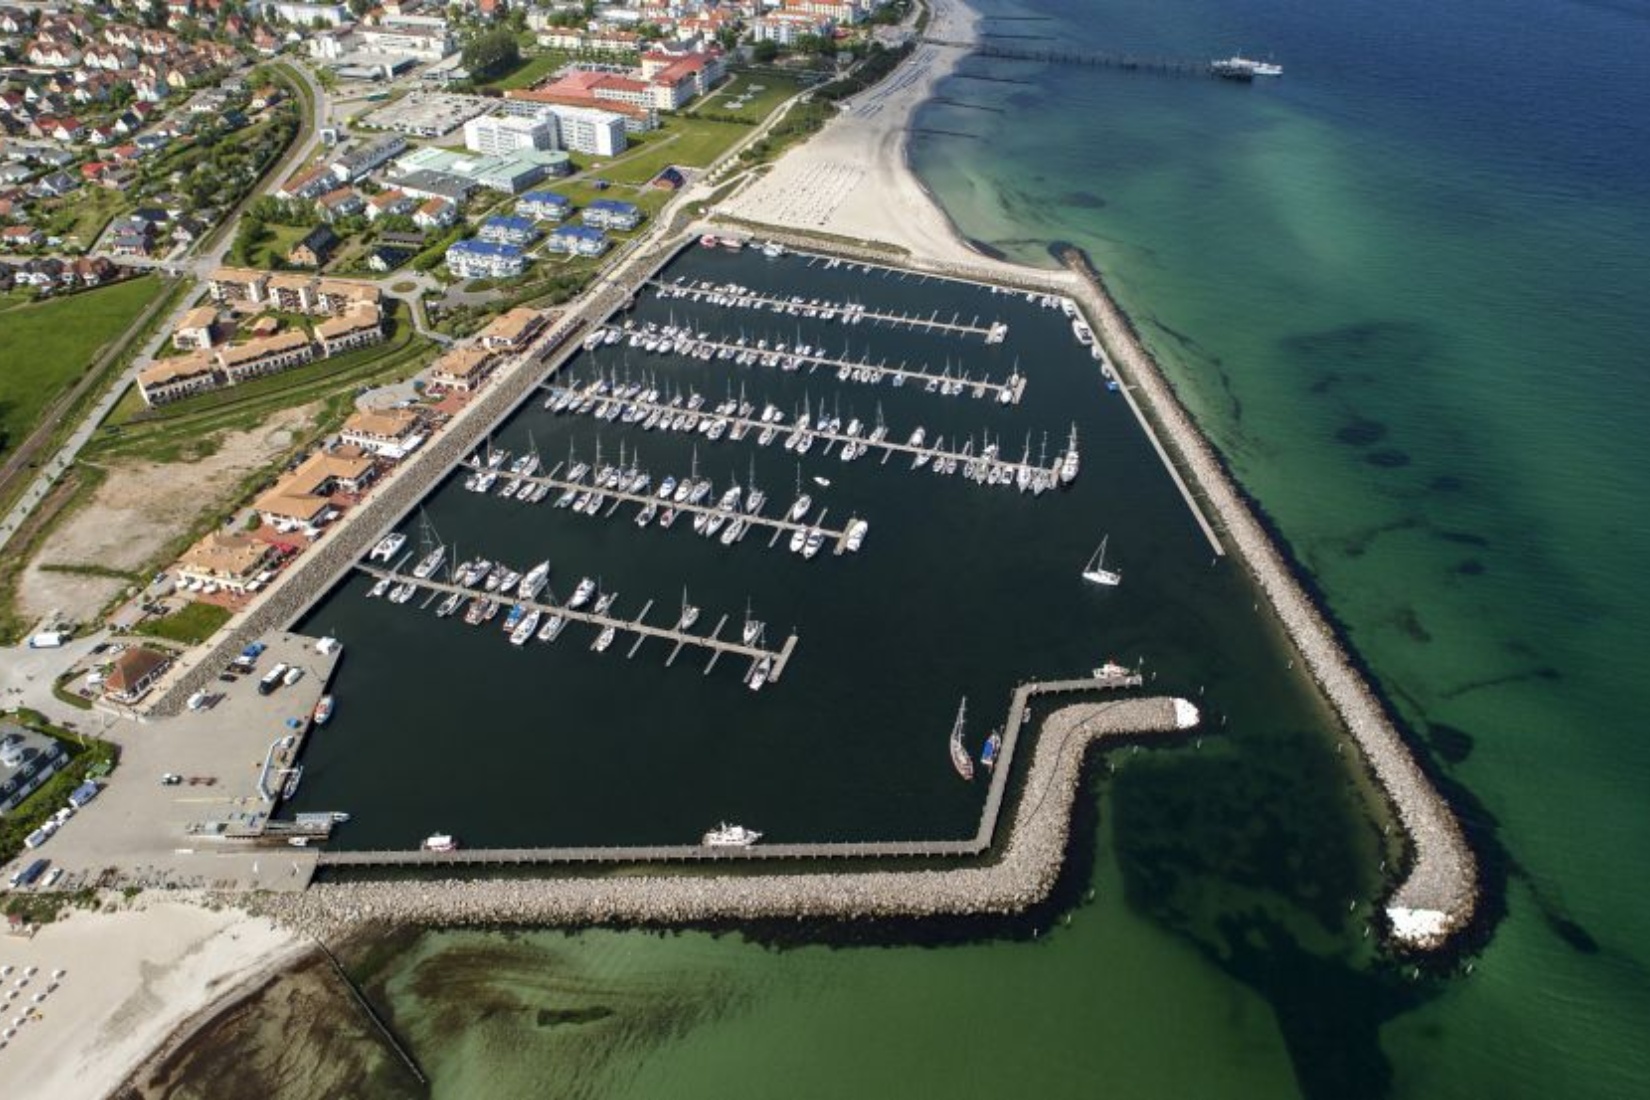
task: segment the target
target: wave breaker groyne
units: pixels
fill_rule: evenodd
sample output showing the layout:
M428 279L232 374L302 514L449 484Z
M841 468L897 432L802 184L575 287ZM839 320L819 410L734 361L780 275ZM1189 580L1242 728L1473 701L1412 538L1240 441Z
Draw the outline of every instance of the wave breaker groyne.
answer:
M923 259L902 248L891 252L794 230L763 228L734 220L742 230L760 232L798 251L967 281L1073 297L1124 384L1123 391L1207 537L1215 543L1218 533L1242 557L1313 677L1360 750L1368 769L1394 808L1407 843L1407 867L1384 907L1393 940L1405 948L1436 950L1473 920L1479 901L1479 867L1452 810L1418 764L1394 722L1340 642L1333 626L1305 589L1281 549L1194 420L1085 254L1070 245L1057 249L1066 270L1030 268L979 253L973 262ZM1214 514L1215 525L1204 514L1205 507Z
M1408 872L1387 901L1386 912L1395 940L1409 947L1434 949L1471 921L1479 898L1478 864L1451 809L1422 770L1385 709L1338 640L1335 630L1303 587L1286 558L1172 388L1086 256L1069 248L1062 258L1079 277L1076 297L1130 388L1144 397L1161 430L1169 437L1188 475L1193 479L1266 596L1313 677L1359 747L1375 779L1393 803L1410 847Z
M596 878L498 879L316 883L304 892L228 896L221 900L268 916L312 935L328 939L377 923L453 926L632 924L682 925L731 919L920 917L1018 913L1047 898L1057 881L1068 846L1072 809L1082 778L1082 764L1089 746L1148 735L1176 735L1197 726L1198 709L1183 699L1156 697L1065 705L1043 719L1008 838L996 862L959 868L798 873L735 873L651 874Z

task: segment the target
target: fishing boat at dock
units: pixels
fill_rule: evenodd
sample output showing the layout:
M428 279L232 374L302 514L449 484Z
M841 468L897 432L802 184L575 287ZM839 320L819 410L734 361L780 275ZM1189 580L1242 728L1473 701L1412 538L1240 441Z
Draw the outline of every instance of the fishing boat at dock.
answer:
M444 853L456 851L460 845L454 836L447 834L432 834L423 841L420 847L422 851Z
M993 769L1000 754L1002 739L1001 731L994 731L987 739L982 748L980 762L986 769Z
M974 777L974 767L972 758L963 742L966 722L966 695L961 701L949 739L949 751L954 768L963 779L971 781Z

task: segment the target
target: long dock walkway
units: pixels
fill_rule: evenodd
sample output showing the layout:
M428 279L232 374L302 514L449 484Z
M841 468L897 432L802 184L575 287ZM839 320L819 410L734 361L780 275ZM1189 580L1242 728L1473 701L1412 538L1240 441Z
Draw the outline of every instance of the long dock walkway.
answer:
M492 597L502 603L518 603L547 615L558 615L570 622L586 623L599 629L612 627L617 631L628 631L646 638L658 638L674 645L667 664L672 662L683 647L692 646L710 650L713 658L704 671L709 672L721 655L729 654L750 659L753 667L765 658L772 661L768 682L779 681L798 643L798 636L792 632L779 650L721 638L715 634L701 635L670 627L654 626L643 621L652 601L633 619L568 607L548 600L513 600L496 593L488 593L447 581L430 578L419 578L364 563L357 563L356 568L377 579L388 579L394 583L410 583L430 592L450 595L455 593L474 598Z
M841 529L828 528L819 523L798 522L785 518L741 511L724 511L714 502L701 504L666 502L654 494L594 486L584 481L573 481L555 475L554 471L547 475L507 475L525 482L547 485L551 490L599 493L609 500L672 508L680 514L721 517L729 522L742 518L750 528L759 527L772 529L775 534L818 531L833 544L834 553L841 554L847 546L847 535L858 517L850 516L849 522ZM460 465L478 473L486 468L471 460Z
M749 847L709 847L701 845L582 847L502 848L434 852L419 850L322 851L319 857L321 865L333 867L406 865L415 866L542 864L581 864L780 861L793 860L843 860L889 858L951 858L979 856L993 848L1019 738L1030 716L1034 698L1044 695L1066 695L1141 685L1138 676L1035 682L1020 685L1012 695L997 766L993 771L979 825L973 838L952 840L877 841L794 844L762 844ZM1182 716L1180 728L1187 728L1195 719Z
M941 320L937 310L927 316L882 312L851 302L830 302L767 294L734 284L717 284L707 280L665 282L655 279L646 284L655 289L659 297L667 299L682 298L695 302L705 301L728 307L767 311L791 316L855 324L866 322L917 331L981 338L988 343L1000 343L1006 338L1007 324L1000 322L981 324L977 316L966 322L956 313L950 320Z
M982 378L977 379L947 370L940 372L905 365L891 366L885 360L873 363L866 354L859 359L826 355L823 350L803 352L784 344L769 346L766 340L759 342L719 340L699 335L682 335L665 331L659 346L652 349L657 352L716 358L723 361L736 357L740 365L758 365L796 371L806 368L811 375L821 366L835 371L838 380L875 384L892 379L896 387L919 382L927 391L944 390L947 394L968 392L977 398L989 397L1001 404L1018 404L1023 395L1027 379L1016 371L1004 383Z
M644 414L659 413L661 417L688 416L692 425L687 431L698 430L698 426L720 419L728 427L742 427L743 435L771 428L776 429L776 436L802 434L827 443L827 452L837 444L850 444L883 451L883 463L897 453L913 457L913 470L936 461L948 463L947 470L961 470L966 477L971 466L981 473L977 480L984 482L994 470L998 475L997 483L1013 487L1022 474L1028 482L1041 477L1058 483L1061 463L1057 458L1049 467L998 458L986 460L983 456L909 441L899 442L891 437L873 441L866 436L796 424L778 425L734 413L722 414L706 411L690 412L684 408L656 401L607 397L593 400L586 415L595 415L603 405L616 404L627 410L638 410ZM566 388L545 384L543 388L554 396L566 392ZM731 433L720 438L735 439Z

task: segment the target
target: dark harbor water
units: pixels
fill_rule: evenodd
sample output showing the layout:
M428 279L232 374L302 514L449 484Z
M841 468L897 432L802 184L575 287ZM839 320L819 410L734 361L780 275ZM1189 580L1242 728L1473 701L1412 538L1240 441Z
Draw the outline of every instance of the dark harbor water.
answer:
M850 326L648 295L631 316L639 325L683 323L719 338L803 342L838 354L1004 380L1018 367L1029 379L1021 404L838 380L834 370L796 371L650 354L623 344L580 354L561 377L588 381L602 371L705 394L709 406L741 390L754 406L828 408L905 440L919 423L932 439L983 447L988 430L1006 452L1051 464L1076 424L1085 470L1070 488L1037 496L942 476L878 451L846 464L819 444L800 460L779 446L660 432L546 410L535 400L497 431L494 445L517 453L535 446L550 464L624 453L660 480L696 469L721 489L756 478L780 513L802 487L837 528L862 515L872 526L862 552L806 560L757 532L731 548L694 534L686 518L669 530L636 527L637 504L596 518L470 492L453 476L405 527L414 548L423 518L458 552L527 566L551 559L552 589L564 599L582 576L598 578L627 618L653 599L649 622L674 623L685 587L708 632L725 613L736 636L749 602L775 648L793 628L801 639L782 681L755 695L742 682L746 661L727 656L707 675L705 653L686 649L666 668L669 643L650 640L630 659L633 634L602 655L590 651L596 628L574 625L553 643L511 648L497 622L479 627L365 596L370 577L352 579L311 615L305 629L345 639L350 659L335 683L339 714L307 753L299 809L348 808L353 818L337 840L342 847L409 847L431 831L453 831L469 846L687 844L720 819L759 827L769 841L954 839L973 835L986 784L963 784L950 768L946 742L959 697L972 697L971 745L1004 720L1009 692L1020 680L1078 677L1108 658L1145 665L1161 688L1199 697L1258 752L1283 750L1320 723L1311 700L1265 644L1272 627L1238 572L1214 555L1122 397L1110 392L1062 312L973 285L695 248L666 270L665 277L735 282L788 295L859 301L884 312L1008 322L1005 343L870 324ZM1077 575L1103 535L1126 583L1106 591ZM1324 785L1335 791L1333 762L1317 751Z
M1071 495L1034 502L905 472L825 461L834 515L860 508L874 524L862 558L804 563L745 544L724 553L685 535L529 514L512 525L496 502L440 493L430 514L464 549L474 525L567 573L600 570L631 608L691 585L697 603L738 614L748 593L771 622L797 625L803 639L787 681L751 700L731 670L589 655L571 632L551 654L344 594L323 611L352 641L337 724L315 745L304 800L356 809L348 844L405 843L440 825L495 839L595 825L671 840L726 814L787 834L921 825L961 833L974 803L945 770L941 741L958 694L985 708L1018 676L1136 655L1230 721L1198 751L1143 753L1097 784L1083 851L1093 858L1069 915L958 945L933 928L896 947L840 930L822 947L696 933L429 934L370 962L370 986L446 1096L1566 1096L1642 1096L1649 1078L1648 892L1635 862L1648 837L1645 656L1650 534L1640 504L1650 477L1638 427L1650 407L1641 349L1650 344L1649 9L1642 3L1305 4L1297 0L1034 0L987 6L997 32L1101 50L1182 56L1275 54L1287 77L1249 87L1114 71L970 59L921 118L914 149L917 168L965 233L1033 263L1056 238L1088 247L1201 420L1276 522L1467 813L1490 872L1495 918L1468 974L1417 978L1371 959L1348 898L1371 896L1374 848L1312 701L1293 682L1238 579L1209 565L1203 543L1116 401L1106 397L1049 315L1048 364L1032 359L1036 315L1010 318L1032 386L1021 411L842 387L844 407L954 432L1000 422L1006 443L1080 419L1087 467ZM1063 579L1106 529L1127 583L1096 600ZM526 414L509 431L552 453L594 430ZM701 448L711 475L743 474L749 446ZM772 451L757 476L782 493L794 472ZM687 457L649 437L649 465Z

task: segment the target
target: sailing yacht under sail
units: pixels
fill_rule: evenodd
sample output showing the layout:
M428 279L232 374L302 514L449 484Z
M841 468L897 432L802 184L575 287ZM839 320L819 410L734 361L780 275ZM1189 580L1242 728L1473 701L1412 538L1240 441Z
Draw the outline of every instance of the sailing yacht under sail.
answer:
M1109 535L1104 538L1082 572L1083 579L1092 583L1107 586L1118 586L1121 581L1121 572L1105 569L1105 556Z

